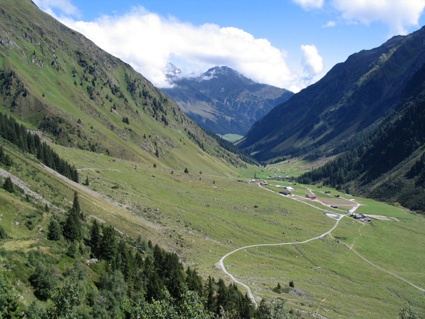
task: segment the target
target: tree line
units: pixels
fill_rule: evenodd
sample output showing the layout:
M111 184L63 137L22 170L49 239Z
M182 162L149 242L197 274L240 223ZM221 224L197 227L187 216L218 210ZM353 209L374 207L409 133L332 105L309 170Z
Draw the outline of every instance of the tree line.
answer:
M42 142L39 136L28 131L24 125L20 125L13 117L0 113L0 136L18 147L21 151L35 155L42 163L68 178L78 183L78 173L77 169L59 156L46 142Z

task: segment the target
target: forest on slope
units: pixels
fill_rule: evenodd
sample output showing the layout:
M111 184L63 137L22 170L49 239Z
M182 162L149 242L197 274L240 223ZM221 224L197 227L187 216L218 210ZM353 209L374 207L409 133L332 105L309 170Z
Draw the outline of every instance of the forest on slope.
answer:
M276 107L259 121L254 124L244 139L237 145L243 150L253 155L256 159L265 163L274 162L292 157L306 157L310 159L337 155L356 146L371 134L379 124L385 118L405 99L404 94L425 62L425 53L423 43L425 27L407 36L396 36L377 48L361 51L350 56L345 62L337 64L319 81L296 94L288 101Z

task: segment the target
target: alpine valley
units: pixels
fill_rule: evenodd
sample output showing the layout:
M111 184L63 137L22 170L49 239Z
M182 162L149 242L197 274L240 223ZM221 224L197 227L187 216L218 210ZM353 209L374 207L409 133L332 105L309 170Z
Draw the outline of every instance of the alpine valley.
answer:
M0 0L0 318L164 318L221 319L232 318L422 318L425 310L425 253L423 204L424 180L424 29L404 37L395 37L377 49L359 52L333 68L321 81L296 94L250 81L234 70L223 66L212 68L199 78L186 79L174 76L174 89L161 91L128 65L42 11L30 0ZM217 137L215 133L245 135L238 147ZM185 112L192 116L212 134L197 125ZM355 195L375 196L379 201Z
M415 211L424 212L425 172L424 168L425 148L425 131L424 127L425 107L424 93L425 49L424 43L425 27L407 36L396 36L378 48L357 53L349 57L346 62L337 65L320 81L297 94L287 102L275 108L253 126L239 146L260 161L269 162L299 156L308 160L339 157L320 169L307 174L300 181L311 183L323 182L328 185L342 189L349 193L366 196L394 203L399 203Z

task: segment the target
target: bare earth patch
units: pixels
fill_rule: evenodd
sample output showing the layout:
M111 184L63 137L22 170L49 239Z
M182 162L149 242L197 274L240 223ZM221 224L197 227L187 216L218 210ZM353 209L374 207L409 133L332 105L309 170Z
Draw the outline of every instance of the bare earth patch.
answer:
M371 215L367 214L366 216L370 218L371 218L382 221L394 221L398 222L399 220L397 218L385 216L379 215Z

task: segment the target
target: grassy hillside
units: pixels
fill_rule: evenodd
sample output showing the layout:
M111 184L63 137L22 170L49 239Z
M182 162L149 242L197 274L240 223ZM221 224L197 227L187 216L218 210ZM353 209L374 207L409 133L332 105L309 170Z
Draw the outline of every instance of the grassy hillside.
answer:
M84 314L96 304L99 310L107 309L96 296L119 295L119 291L107 294L107 288L123 288L120 275L108 277L119 262L102 260L99 264L86 264L93 253L89 237L89 225L95 220L106 229L112 226L127 245L137 248L140 235L146 255L152 257L152 248L146 247L148 241L176 253L183 264L197 270L207 284L208 275L231 282L219 267L220 259L233 250L250 245L265 244L283 245L241 249L224 260L224 265L231 274L250 287L259 305L262 297L278 305L286 303L285 312L292 308L292 317L361 318L397 317L401 307L408 305L417 312L425 309L422 289L425 285L423 273L424 217L408 214L402 209L313 186L293 185L288 181L274 180L265 189L247 181L255 176L262 179L283 172L295 176L300 165L290 162L268 169L243 164L237 156L221 148L181 113L172 101L167 100L144 79L118 60L98 50L89 42L38 11L30 1L0 1L1 100L2 110L41 136L55 152L77 169L80 183L74 182L41 164L34 154L23 151L5 139L0 139L4 155L9 161L0 161L0 187L10 176L15 188L15 194L0 188L0 299L9 293L24 308L35 302L38 308L58 307L60 292L73 287L69 281L76 278L84 288L84 305L75 306ZM75 243L62 239L58 242L46 239L52 217L64 224L76 191L86 224L82 227L86 238ZM37 273L39 263L54 265L49 277L57 279L56 295L49 297L45 303L38 297L31 275ZM320 236L336 225L336 220L323 212L344 213L356 202L360 202L359 212L383 216L367 225L345 216L331 234ZM292 185L295 189L293 198L280 195L278 185ZM304 198L310 187L327 206ZM121 307L130 308L128 297ZM52 31L64 32L60 38Z
M10 195L2 189L1 224L10 238L1 241L4 265L11 265L10 253L37 251L46 252L50 249L40 228L47 229L51 214L63 214L72 204L73 191L78 191L82 210L90 220L96 219L103 225L112 225L120 232L134 238L139 236L178 254L185 265L196 269L204 277L227 278L216 265L221 257L236 248L258 244L293 243L288 245L243 249L225 259L225 266L236 278L249 285L255 297L270 300L286 300L286 306L312 313L316 312L328 317L372 318L395 317L406 303L417 310L424 308L423 292L387 272L391 272L422 288L425 284L422 268L423 263L421 249L425 243L422 233L425 221L422 217L409 214L401 209L365 199L349 197L330 189L311 187L321 200L329 205L338 205L337 209L325 207L317 201L305 200L298 201L276 194L281 188L273 185L292 185L295 189L292 194L304 197L308 192L307 187L280 181L271 182L267 191L240 179L196 172L186 172L104 156L93 157L91 152L55 146L55 150L71 161L78 159L77 165L82 183L77 184L63 178L51 170L42 169L35 159L28 158L6 143L6 153L13 158L14 163L8 170L51 203L49 212L44 212L44 205L30 196ZM295 244L324 234L335 225L335 220L327 216L323 212L345 213L353 204L353 200L362 204L357 211L389 218L373 219L373 225L361 223L345 216L331 235L305 244ZM13 278L21 280L19 294L25 292L26 304L33 300L32 289L25 278L30 274L15 268ZM279 293L274 290L279 283L283 290ZM28 230L28 220L34 227ZM287 286L291 280L295 288Z
M0 53L0 100L3 110L23 122L31 129L37 130L59 144L117 157L150 163L156 163L183 169L197 157L206 158L195 162L198 169L216 171L226 174L230 173L225 163L231 163L237 166L243 164L237 156L219 147L215 140L206 134L180 111L178 107L142 76L136 72L128 65L99 49L91 42L79 34L67 28L42 12L28 0L19 2L3 0L2 5L0 27L1 40Z

